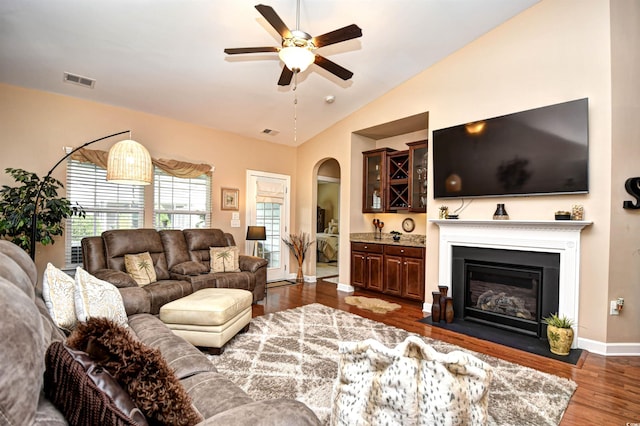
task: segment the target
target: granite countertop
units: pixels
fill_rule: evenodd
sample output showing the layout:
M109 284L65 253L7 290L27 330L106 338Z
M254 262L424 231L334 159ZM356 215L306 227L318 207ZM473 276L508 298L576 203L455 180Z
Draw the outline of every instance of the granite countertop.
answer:
M402 234L399 241L394 241L390 233L382 233L381 239L375 239L375 233L372 232L368 233L350 233L350 242L357 242L391 245L415 247L426 247L426 239L425 235L420 235Z

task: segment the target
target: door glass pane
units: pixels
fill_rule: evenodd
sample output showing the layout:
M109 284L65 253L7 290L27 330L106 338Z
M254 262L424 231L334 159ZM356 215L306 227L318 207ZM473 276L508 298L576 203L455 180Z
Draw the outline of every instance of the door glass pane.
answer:
M281 226L281 209L282 205L277 203L270 203L256 202L256 224L259 226L265 226L266 230L266 241L259 241L259 255L268 261L268 268L280 268Z

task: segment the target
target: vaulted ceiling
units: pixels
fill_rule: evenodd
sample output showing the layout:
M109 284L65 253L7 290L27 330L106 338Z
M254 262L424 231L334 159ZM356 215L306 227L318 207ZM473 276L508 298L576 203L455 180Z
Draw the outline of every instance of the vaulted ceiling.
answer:
M354 23L362 29L363 37L321 48L317 52L355 73L351 80L343 81L314 64L298 76L297 85L277 86L282 67L276 52L228 56L223 53L225 47L280 46L281 37L255 8L255 0L4 0L0 4L0 82L81 98L158 115L268 141L296 146L300 144L532 5L539 0L300 0L300 29L314 36ZM292 30L296 28L296 0L264 0ZM88 88L62 81L65 72L95 79L94 88ZM331 103L325 101L330 95L335 100Z

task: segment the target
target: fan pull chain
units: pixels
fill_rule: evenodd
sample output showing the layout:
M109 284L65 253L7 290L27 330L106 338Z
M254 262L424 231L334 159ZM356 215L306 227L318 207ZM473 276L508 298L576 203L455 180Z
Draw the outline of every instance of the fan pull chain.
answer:
M298 146L297 145L297 102L298 104L297 94L295 91L295 87L294 90L294 145Z

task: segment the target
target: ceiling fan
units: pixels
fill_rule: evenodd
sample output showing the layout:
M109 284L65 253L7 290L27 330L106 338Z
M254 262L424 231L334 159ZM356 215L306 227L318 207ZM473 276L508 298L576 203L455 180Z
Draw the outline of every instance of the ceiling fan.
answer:
M255 6L258 11L267 21L282 37L282 47L264 47L230 48L224 49L225 53L230 55L252 53L277 52L280 58L286 65L283 69L277 84L284 87L290 84L294 74L305 71L310 64L314 63L335 75L343 80L347 80L354 76L352 72L320 55L314 53L316 49L362 36L362 30L354 24L314 37L299 29L300 0L297 0L296 30L290 30L277 14L272 7L260 4Z

